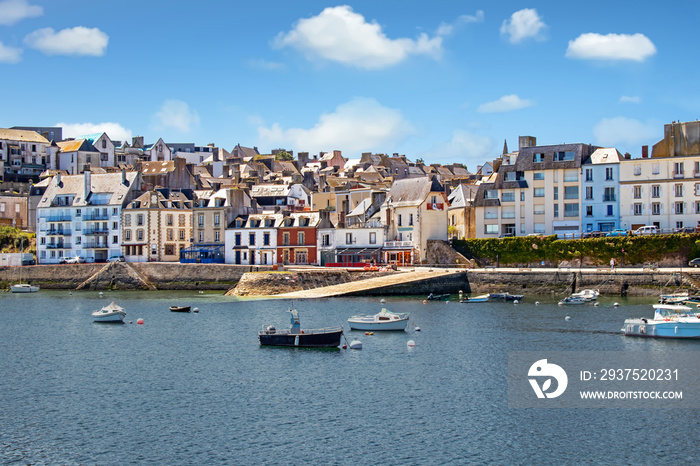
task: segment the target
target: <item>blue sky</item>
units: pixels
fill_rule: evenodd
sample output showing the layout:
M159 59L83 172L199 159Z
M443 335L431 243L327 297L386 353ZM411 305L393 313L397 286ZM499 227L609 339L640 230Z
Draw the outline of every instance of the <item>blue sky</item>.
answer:
M213 143L230 151L237 144L258 147L265 154L276 147L311 152L341 150L346 157L358 157L362 152L399 153L428 162L463 163L470 169L501 154L504 140L513 151L520 135L536 136L539 144L582 143L610 146L639 157L642 144L652 145L662 138L664 123L699 119L700 102L695 32L700 21L700 2L687 0L666 7L650 1L524 2L510 1L424 1L280 2L81 0L0 0L0 82L2 89L1 127L63 125L65 137L105 130L116 141L140 135L148 141Z

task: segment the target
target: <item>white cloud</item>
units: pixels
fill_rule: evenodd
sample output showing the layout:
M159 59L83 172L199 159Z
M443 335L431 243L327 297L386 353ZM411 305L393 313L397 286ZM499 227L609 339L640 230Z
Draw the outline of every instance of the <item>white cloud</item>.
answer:
M354 152L381 150L395 146L413 132L413 128L398 110L385 107L372 98L355 98L349 102L339 105L332 113L322 114L316 124L310 129L298 128L283 129L277 122L269 127L259 126L258 131L259 145L273 147L294 147L298 150L315 151L325 151L341 148L345 151Z
M22 49L9 46L5 46L1 41L0 44L0 63L4 63L13 64L21 61Z
M43 15L43 7L36 5L30 5L27 0L5 0L0 2L0 25L12 25L22 20L22 19L36 17Z
M638 96L621 96L619 100L620 103L641 103L641 98Z
M411 54L440 58L442 51L442 37L429 38L424 32L415 40L406 38L390 39L383 33L380 25L375 22L367 22L363 16L354 12L349 5L325 8L319 15L299 20L290 32L278 34L274 42L275 47L292 47L304 53L308 59L320 59L338 62L345 65L368 69L379 69L394 65L404 60Z
M259 59L253 59L248 61L248 65L252 68L264 70L269 71L273 71L280 70L285 68L284 64L267 60L261 58Z
M197 112L190 109L187 103L177 100L171 99L165 101L158 112L153 116L154 126L159 130L174 129L185 133L189 133L194 125L199 125L200 119Z
M594 126L593 131L597 144L605 146L611 146L627 144L639 144L653 140L658 133L659 124L651 122L644 123L638 120L624 117L615 117L611 118L603 118Z
M57 32L52 28L45 28L37 30L31 33L24 38L24 42L28 47L36 49L48 55L79 55L100 56L104 55L108 44L109 38L106 34L97 28L88 28L81 26L64 29Z
M530 9L526 8L515 12L511 15L510 19L504 20L501 26L500 31L503 36L509 36L510 43L518 43L528 38L543 39L543 34L547 26L546 25L535 9Z
M482 10L478 10L474 15L463 15L459 16L455 22L451 23L441 23L437 31L437 35L442 36L446 36L452 34L455 28L460 25L465 24L475 23L484 21L484 13Z
M477 109L478 112L483 113L500 113L512 111L532 106L534 105L534 101L527 99L522 99L515 94L503 96L495 101L485 103L480 105Z
M641 62L656 53L656 49L653 43L644 35L640 33L631 35L623 34L609 34L605 35L594 33L584 33L575 39L570 41L565 55L567 58L582 59L613 60L628 60Z
M438 144L430 150L420 154L423 157L442 162L449 160L465 163L471 171L476 171L476 164L482 164L486 160L490 160L494 143L490 138L462 130L454 130L451 140Z
M101 123L57 123L55 126L63 127L63 138L73 138L89 134L105 132L113 141L130 141L132 136L131 130L125 128L118 123L112 122L105 122Z

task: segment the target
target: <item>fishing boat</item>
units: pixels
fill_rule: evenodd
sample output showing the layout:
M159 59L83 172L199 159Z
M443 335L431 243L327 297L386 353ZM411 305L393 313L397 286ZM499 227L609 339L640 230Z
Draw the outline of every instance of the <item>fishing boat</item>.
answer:
M431 292L428 297L426 299L430 301L434 300L443 301L449 300L450 294L443 294L435 295Z
M665 304L654 304L655 313L652 319L643 318L637 319L626 319L621 330L625 336L633 336L663 338L685 338L696 339L700 338L700 313L694 313L691 307L681 305Z
M96 322L123 323L126 313L124 309L118 305L113 301L108 305L103 307L102 309L93 311L92 314L93 320Z
M573 305L584 304L587 302L586 299L580 296L574 296L572 295L562 299L558 304L561 305Z
M349 327L353 330L375 331L394 330L402 331L406 329L409 319L409 313L395 313L383 308L379 313L372 315L356 315L348 318Z
M463 297L460 301L460 303L473 303L488 302L489 300L489 294L482 294L484 295L472 296L474 297L467 296Z
M689 299L689 294L686 290L685 292L681 292L669 294L662 294L659 299L659 304L681 304Z
M569 296L573 297L578 298L578 297L583 298L585 302L596 300L599 295L599 291L597 290L589 289L585 289L575 293L573 293Z
M301 329L297 310L293 309L289 311L291 314L291 328L288 330L278 330L272 325L265 325L259 333L260 344L264 346L281 346L327 348L338 347L343 333L343 327L338 327L315 329Z
M170 306L170 311L175 312L190 312L191 308L191 306Z
M19 283L15 284L10 287L11 292L16 293L27 293L38 292L40 288L39 286L33 285L26 283L22 283L22 265L20 265L19 274ZM20 251L23 251L23 237L21 241Z
M515 294L511 294L507 292L502 292L500 293L490 293L489 296L490 299L495 300L513 301L517 300L519 301L523 299L524 295L520 294L521 295Z

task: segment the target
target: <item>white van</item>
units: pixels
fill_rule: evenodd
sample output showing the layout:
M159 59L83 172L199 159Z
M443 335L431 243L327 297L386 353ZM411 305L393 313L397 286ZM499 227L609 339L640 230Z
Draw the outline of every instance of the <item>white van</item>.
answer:
M656 226L652 225L651 226L647 225L648 226L644 226L637 229L632 233L635 235L654 235L659 233L659 229Z

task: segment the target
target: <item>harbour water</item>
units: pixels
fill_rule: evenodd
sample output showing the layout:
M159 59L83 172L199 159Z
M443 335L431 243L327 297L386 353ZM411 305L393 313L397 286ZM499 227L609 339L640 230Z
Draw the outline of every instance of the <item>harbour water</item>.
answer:
M698 438L700 410L656 409L510 409L507 404L508 351L700 351L700 342L626 338L619 333L624 318L651 316L651 300L639 299L601 299L600 306L557 306L555 297L527 297L523 303L492 303L422 302L422 297L395 297L380 305L378 298L349 298L302 301L264 300L237 301L220 295L188 292L104 292L41 291L30 295L2 294L0 307L0 464L119 464L136 463L175 464L455 464L496 462L501 464L572 463L692 464L700 461ZM381 333L347 332L348 341L356 338L364 342L362 351L259 347L257 332L265 323L287 328L290 305L298 308L303 328L343 325L352 314L378 312L382 306L397 312L409 312L421 331ZM126 309L128 324L120 325L92 323L90 313L113 300ZM190 305L200 313L172 313L170 305ZM408 339L417 342L414 348L407 347Z

